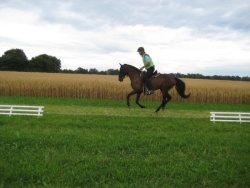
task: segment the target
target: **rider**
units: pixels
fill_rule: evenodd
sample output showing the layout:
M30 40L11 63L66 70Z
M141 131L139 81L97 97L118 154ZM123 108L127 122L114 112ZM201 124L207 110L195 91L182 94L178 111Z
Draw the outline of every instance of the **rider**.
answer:
M140 70L143 70L145 68L147 71L145 76L146 82L146 86L148 90L148 95L152 94L154 93L152 89L150 78L152 75L155 69L153 61L151 57L146 53L145 52L144 48L143 47L139 47L137 51L142 56L142 60L144 64L145 65L141 67Z

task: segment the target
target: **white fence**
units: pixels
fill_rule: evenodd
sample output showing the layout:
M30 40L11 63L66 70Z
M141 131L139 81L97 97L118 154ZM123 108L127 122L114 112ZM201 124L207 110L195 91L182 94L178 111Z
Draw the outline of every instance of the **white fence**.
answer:
M8 116L15 115L20 115L37 116L43 116L43 110L44 106L27 106L11 105L0 105L0 115L10 115Z
M216 120L218 122L241 122L239 123L246 122L250 122L250 113L246 112L210 112L210 121L213 121L215 124Z

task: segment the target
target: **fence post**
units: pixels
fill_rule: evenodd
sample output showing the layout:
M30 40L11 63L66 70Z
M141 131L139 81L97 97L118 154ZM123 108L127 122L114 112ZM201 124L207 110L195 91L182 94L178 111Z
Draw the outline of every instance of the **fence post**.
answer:
M11 106L9 116L13 115L12 114L13 106Z
M213 121L214 124L215 122L215 113L212 113Z
M38 117L39 117L42 111L42 109L43 108L39 107L38 112Z

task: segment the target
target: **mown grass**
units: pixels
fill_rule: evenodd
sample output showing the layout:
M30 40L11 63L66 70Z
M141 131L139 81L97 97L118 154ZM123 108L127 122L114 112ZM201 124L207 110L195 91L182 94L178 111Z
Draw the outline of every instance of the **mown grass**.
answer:
M209 110L246 111L250 108L246 105L233 105L178 103L169 103L166 110L157 115L153 113L158 104L153 102L142 102L147 105L148 109L141 109L134 104L132 109L127 109L125 101L101 100L91 100L15 97L0 97L0 104L12 104L45 105L45 112L43 117L12 116L0 116L0 187L250 187L250 128L249 123L213 123L209 121Z

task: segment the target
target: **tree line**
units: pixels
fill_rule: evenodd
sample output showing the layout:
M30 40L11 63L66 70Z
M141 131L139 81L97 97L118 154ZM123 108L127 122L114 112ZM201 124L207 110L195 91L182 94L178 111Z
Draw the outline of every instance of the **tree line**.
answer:
M75 70L67 69L61 69L61 60L55 57L46 54L42 54L35 57L33 57L29 60L22 49L10 49L3 54L0 58L0 71L14 71L33 72L37 72L58 73L62 73L85 74L89 74L112 75L119 75L119 69L109 69L105 71L99 71L95 68L87 69L80 67ZM179 78L205 79L224 80L248 81L250 81L250 77L246 76L245 77L235 76L227 76L217 75L209 76L205 76L201 74L192 74L170 73Z
M169 73L179 78L184 78L201 79L205 79L222 80L227 80L244 81L250 81L250 77L246 76L247 77L231 76L214 75L212 76L205 76L201 74L193 74L187 73L189 74L173 73ZM78 69L74 70L66 69L60 71L63 73L80 74L92 74L109 75L117 75L119 74L119 70L117 69L109 69L106 71L99 71L95 68L88 69L84 69L80 67Z
M5 71L10 71L39 72L60 72L61 68L61 63L60 59L57 59L56 57L45 54L42 54L31 58L33 59L29 60L28 59L26 55L22 49L12 49L5 52L4 53L0 58L0 70Z

